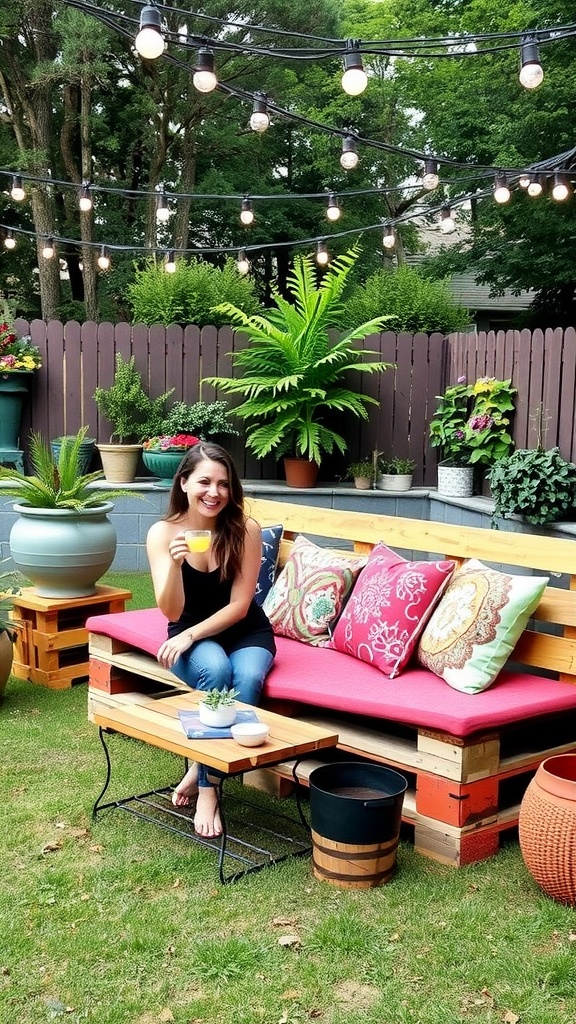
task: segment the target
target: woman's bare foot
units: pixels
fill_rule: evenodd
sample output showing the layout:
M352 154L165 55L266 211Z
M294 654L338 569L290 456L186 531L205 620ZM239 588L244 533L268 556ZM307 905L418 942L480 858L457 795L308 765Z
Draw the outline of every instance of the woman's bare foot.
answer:
M198 792L198 765L195 761L189 769L184 777L172 793L172 804L177 807L188 806L192 803L192 798L194 798Z
M222 821L220 815L217 796L217 790L213 785L199 787L196 811L194 818L194 827L197 834L204 837L213 837L220 836L223 831Z

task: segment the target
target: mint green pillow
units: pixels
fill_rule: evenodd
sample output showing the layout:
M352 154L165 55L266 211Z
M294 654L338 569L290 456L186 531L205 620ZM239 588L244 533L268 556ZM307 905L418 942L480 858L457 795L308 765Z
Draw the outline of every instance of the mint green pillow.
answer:
M515 576L489 568L477 559L470 559L455 573L420 637L417 654L419 663L441 677L452 687L463 692L473 694L483 691L491 685L510 656L531 615L535 610L549 581L547 577Z

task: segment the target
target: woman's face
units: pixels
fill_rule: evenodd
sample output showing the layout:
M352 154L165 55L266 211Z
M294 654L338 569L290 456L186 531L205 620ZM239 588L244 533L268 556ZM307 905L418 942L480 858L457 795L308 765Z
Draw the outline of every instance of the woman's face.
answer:
M188 498L189 508L203 517L215 519L229 502L229 486L228 471L225 465L216 461L205 459L200 462L187 478L181 480L181 485Z

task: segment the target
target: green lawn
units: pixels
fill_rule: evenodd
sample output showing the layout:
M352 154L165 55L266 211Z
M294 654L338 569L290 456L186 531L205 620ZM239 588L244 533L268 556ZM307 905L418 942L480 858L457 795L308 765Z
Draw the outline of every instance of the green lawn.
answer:
M103 782L104 760L95 727L86 718L86 685L55 692L12 679L0 708L0 846L3 868L0 884L0 1021L4 1024L41 1024L46 1021L94 1021L100 1024L205 1024L295 1024L316 1019L327 1024L501 1024L576 1024L576 914L540 893L525 869L516 843L510 842L495 859L460 870L446 868L415 854L407 840L400 845L398 873L392 883L374 890L342 890L314 880L308 858L292 861L222 888L217 882L215 856L182 839L117 811L104 812L93 822L90 810ZM122 748L113 779L124 793L177 780L181 765L172 755L117 737ZM149 581L127 573L106 580L135 590L135 605L151 603Z

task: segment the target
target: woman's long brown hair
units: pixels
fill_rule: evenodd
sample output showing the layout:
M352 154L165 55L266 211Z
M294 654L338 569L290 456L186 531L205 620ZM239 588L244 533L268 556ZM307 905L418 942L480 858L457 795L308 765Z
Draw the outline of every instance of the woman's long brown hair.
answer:
M164 518L168 521L176 521L188 512L188 495L182 490L181 480L187 478L204 459L217 462L226 468L229 482L229 501L217 518L213 541L213 551L219 566L222 579L233 579L241 572L245 541L246 517L244 511L244 496L241 482L230 454L221 446L211 442L200 442L186 452L176 472L170 493L168 509Z

